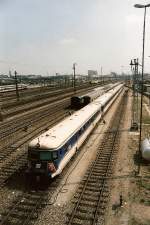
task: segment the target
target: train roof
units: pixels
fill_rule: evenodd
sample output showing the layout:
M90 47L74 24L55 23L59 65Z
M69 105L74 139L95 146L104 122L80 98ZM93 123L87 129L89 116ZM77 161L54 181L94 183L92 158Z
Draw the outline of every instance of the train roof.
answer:
M39 149L56 149L58 148L66 142L66 140L78 130L88 119L90 117L97 111L100 106L100 102L99 104L93 104L92 108L91 105L88 105L67 118L52 128L45 132L41 135L33 140L29 143L29 146L32 147L40 146Z
M55 150L59 148L63 145L64 145L67 140L76 133L78 129L84 125L88 119L90 119L101 107L114 92L119 90L119 87L116 87L116 88L101 96L91 103L67 118L61 122L31 141L29 144L29 148L34 148L38 147L38 149L45 150Z

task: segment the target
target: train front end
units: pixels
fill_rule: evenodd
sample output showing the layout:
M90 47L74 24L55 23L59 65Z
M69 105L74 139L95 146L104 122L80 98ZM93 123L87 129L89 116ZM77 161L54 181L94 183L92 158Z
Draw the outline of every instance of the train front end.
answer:
M53 175L56 171L58 167L58 160L57 151L52 151L45 149L35 148L29 147L28 150L28 167L27 172L30 176L48 178L52 178L52 173Z

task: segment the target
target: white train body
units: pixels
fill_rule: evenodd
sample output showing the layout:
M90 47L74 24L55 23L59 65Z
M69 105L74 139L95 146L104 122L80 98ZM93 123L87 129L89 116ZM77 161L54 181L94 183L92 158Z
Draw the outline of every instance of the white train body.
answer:
M33 140L29 143L28 152L29 168L29 172L40 175L43 174L47 176L52 178L61 173L63 169L70 160L75 153L83 143L91 132L97 123L108 109L112 103L117 97L120 92L121 92L123 85L121 84L101 96L91 103L64 120L38 137Z
M141 154L142 152L142 157L146 160L150 161L150 139L145 139L142 143Z
M90 92L86 94L88 95L84 95L84 98L88 97L87 98L89 99L87 99L88 101L87 102L88 104L103 94L107 91L108 91L114 88L120 84L119 82L115 84L106 85L101 87L93 88L95 89Z

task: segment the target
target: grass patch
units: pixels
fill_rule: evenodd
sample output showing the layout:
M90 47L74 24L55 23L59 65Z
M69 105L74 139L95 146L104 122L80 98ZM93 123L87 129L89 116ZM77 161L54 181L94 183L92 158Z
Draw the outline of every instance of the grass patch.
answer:
M145 205L146 206L150 206L150 200L145 199L141 198L143 199L140 199L140 203Z
M150 185L149 180L137 180L137 184L141 187L149 191L150 191Z
M150 183L147 182L149 181L142 181L142 187L145 188L145 189L150 191Z

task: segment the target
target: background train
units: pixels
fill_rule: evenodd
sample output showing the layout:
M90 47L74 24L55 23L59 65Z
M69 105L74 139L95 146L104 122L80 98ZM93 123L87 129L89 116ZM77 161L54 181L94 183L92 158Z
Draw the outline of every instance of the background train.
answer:
M81 96L72 96L71 99L71 104L70 102L71 108L75 109L79 109L85 106L97 98L105 92L110 90L120 84L121 83L117 83L115 84L109 84L102 87L94 88L93 90L86 94Z
M80 110L76 112L52 128L42 134L30 142L28 148L28 168L27 173L34 176L39 177L43 176L46 177L53 178L61 173L63 169L70 160L75 153L80 147L86 139L100 119L101 119L110 106L120 93L122 89L123 85L118 85L118 86L104 94L91 103Z
M0 86L0 92L6 92L15 91L16 90L16 86L14 85L4 85ZM18 84L18 88L19 90L23 90L28 88L28 86L24 84Z

